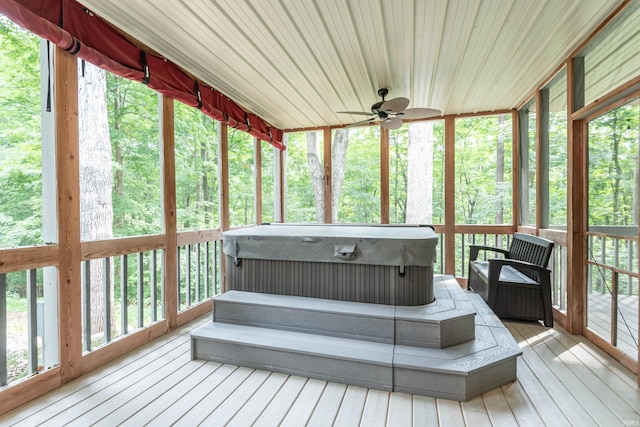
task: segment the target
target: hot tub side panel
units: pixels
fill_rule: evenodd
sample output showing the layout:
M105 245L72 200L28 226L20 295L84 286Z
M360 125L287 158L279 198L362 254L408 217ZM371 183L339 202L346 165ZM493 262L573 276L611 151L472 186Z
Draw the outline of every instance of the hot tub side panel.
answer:
M227 289L245 291L310 297L359 302L409 306L422 305L434 302L432 266L404 266L404 275L400 275L398 266L365 264L314 262L242 258L238 262L233 256L226 256L226 275Z

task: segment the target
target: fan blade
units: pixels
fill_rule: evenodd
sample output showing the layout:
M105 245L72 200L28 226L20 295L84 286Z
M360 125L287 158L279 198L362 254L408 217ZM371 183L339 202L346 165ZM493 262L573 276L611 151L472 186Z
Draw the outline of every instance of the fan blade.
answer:
M392 130L397 129L401 127L403 123L401 119L396 117L392 118L389 118L381 122L381 126L384 128Z
M373 116L374 114L370 112L363 112L345 111L337 111L336 113L342 114L361 115Z
M348 128L355 127L366 124L374 122L377 118L376 117L372 117L372 118L365 120L353 123L345 126L344 128Z
M441 115L441 111L439 110L427 108L411 108L397 113L397 117L404 119L413 119L428 118Z
M396 113L405 110L409 104L409 99L400 97L384 102L380 107L381 110L385 112L391 112Z

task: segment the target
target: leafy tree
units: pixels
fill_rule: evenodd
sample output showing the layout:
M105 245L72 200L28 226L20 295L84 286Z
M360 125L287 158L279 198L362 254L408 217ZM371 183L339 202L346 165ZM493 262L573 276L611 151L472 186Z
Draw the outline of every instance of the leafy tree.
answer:
M15 25L4 16L0 16L0 247L26 246L42 243L42 174L40 100L40 79L39 38Z
M503 116L483 116L456 120L456 145L455 149L456 163L456 202L456 222L466 224L492 224L501 219L508 223L511 219L511 174L510 170L511 148L511 121ZM498 154L505 163L501 164L497 160Z
M124 79L108 73L107 82L108 113L114 165L114 185L113 194L114 216L114 236L118 237L153 234L160 232L161 200L158 116L158 94L140 83Z
M219 224L218 197L218 184L217 123L198 110L175 101L175 135L177 218L179 230L191 230L217 228Z
M240 131L236 129L230 129L228 133L229 185L229 221L231 226L251 225L255 223L254 154L253 139L248 133Z

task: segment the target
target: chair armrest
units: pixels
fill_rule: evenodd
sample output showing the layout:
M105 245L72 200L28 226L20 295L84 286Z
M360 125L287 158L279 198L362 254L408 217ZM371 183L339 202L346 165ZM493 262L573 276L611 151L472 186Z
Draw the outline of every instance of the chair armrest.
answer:
M541 285L550 288L550 275L551 271L545 267L524 261L509 259L501 259L495 258L489 260L488 283L498 283L502 267L506 265L518 268L524 268L535 271L539 274Z
M504 249L486 246L480 245L469 245L470 251L470 261L475 261L480 251L484 251L504 254L506 258L509 258L509 251Z

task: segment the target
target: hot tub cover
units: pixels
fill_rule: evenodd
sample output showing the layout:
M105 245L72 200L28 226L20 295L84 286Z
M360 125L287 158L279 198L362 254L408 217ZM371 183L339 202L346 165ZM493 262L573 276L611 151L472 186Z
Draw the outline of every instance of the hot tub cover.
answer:
M316 262L351 263L396 266L432 266L436 253L435 249L438 239L432 228L425 226L306 224L270 224L227 231L223 233L223 247L224 253L237 259L243 258Z

